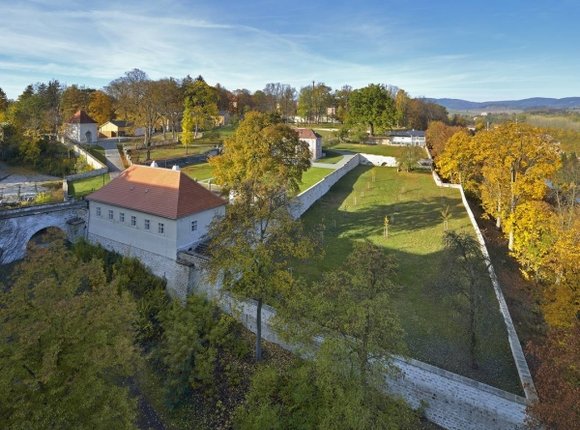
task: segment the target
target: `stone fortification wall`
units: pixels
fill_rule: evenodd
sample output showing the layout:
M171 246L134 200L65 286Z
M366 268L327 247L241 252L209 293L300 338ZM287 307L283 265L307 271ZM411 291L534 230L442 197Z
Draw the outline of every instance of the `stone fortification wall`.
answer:
M362 153L360 155L360 164L369 165L391 167L398 167L398 162L396 158L391 156L385 156Z
M80 157L86 161L86 162L93 170L86 172L77 174L69 175L65 177L65 182L70 182L77 180L98 176L102 175L108 172L107 166L87 151L75 143L68 142L67 145ZM65 191L68 191L68 183L67 183Z
M425 416L431 421L449 430L523 430L526 416L526 399L473 380L412 359L395 356L392 362L398 371L393 375L391 371L385 375L385 391L392 395L399 396L414 408L424 408ZM238 301L225 294L220 297L219 304L224 311L236 317L249 331L256 332L256 302L252 300ZM263 304L262 313L262 335L265 340L275 343L290 351L296 349L281 340L271 326L271 321L275 314L275 309Z
M360 164L360 159L359 154L355 154L345 161L333 172L300 194L291 201L289 208L289 212L294 218L298 218L303 214L318 200L328 192L331 187L335 184L345 175Z
M157 276L167 281L167 289L171 296L184 300L187 296L189 292L189 285L193 283L193 278L195 277L194 268L187 265L177 263L176 261L166 257L126 245L126 244L109 239L93 233L88 233L88 240L94 244L99 244L108 250L113 251L125 256L137 258Z

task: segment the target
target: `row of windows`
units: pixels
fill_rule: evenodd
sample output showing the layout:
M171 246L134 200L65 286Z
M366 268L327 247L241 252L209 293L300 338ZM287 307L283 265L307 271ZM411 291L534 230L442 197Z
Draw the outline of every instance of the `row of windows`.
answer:
M133 215L130 218L130 224L133 228L137 226L137 217ZM149 231L151 228L151 223L149 219L144 219L144 229ZM163 234L164 232L164 223L157 223L157 229L158 233ZM114 219L114 212L111 208L108 211L108 219L113 222ZM125 212L119 212L119 220L121 223L125 223ZM102 212L101 207L96 207L96 215L100 217L102 216Z
M130 224L133 228L137 226L137 217L132 215L130 218ZM144 230L151 230L151 224L149 219L144 219ZM191 230L192 232L196 231L198 226L196 220L191 221ZM119 221L123 224L125 221L125 212L119 212ZM164 232L164 223L158 223L158 233L163 234ZM108 211L108 219L113 221L114 217L114 212L111 208ZM101 207L97 207L96 212L97 216L101 217L102 215Z

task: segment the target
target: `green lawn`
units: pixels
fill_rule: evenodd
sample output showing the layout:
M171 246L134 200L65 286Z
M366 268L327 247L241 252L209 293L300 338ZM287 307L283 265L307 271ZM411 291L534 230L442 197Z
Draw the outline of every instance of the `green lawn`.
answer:
M325 155L324 157L317 160L315 161L317 162L333 164L335 164L342 160L344 156L338 152L325 148L323 151Z
M340 143L331 147L334 150L339 150L377 155L399 157L401 157L405 149L405 147L386 145L371 145L367 144L347 143Z
M448 225L450 229L472 233L473 231L457 190L436 187L429 173L397 173L394 168L358 166L341 180L303 216L306 229L312 231L322 223L325 227L324 232L325 258L297 267L296 271L311 281L320 279L322 272L340 267L356 240L369 239L396 257L399 265L399 275L396 281L402 287L393 300L405 330L409 352L412 357L516 393L521 393L502 318L490 282L480 328L479 370L471 369L468 358L468 339L464 327L458 319L465 311L454 306L445 298L435 293L434 280L441 272L440 265L443 249L442 238L444 233L440 210L448 206L452 215ZM389 216L390 226L388 239L383 237L384 216Z
M92 192L97 190L110 181L110 178L108 173L102 175L90 178L83 179L72 182L69 186L69 194L77 198L91 193Z
M186 174L193 179L200 181L208 179L213 177L213 168L207 163L202 163L188 166L180 169ZM312 167L303 174L302 183L300 187L300 191L303 191L316 183L334 170L331 169Z
M181 169L183 172L193 179L200 181L201 180L205 180L213 177L213 168L207 163L203 163L201 164L197 164L188 166Z
M88 152L96 158L102 163L106 165L106 161L105 150L104 148L98 145L86 145L84 148L88 150Z
M157 147L153 146L150 151L150 160L161 160L185 156L188 155L200 154L213 149L218 142L214 142L213 144L207 144L199 145L201 144L189 145L187 148L183 145L178 144L174 145L166 145ZM147 149L141 148L136 151L134 149L130 151L130 154L133 162L145 161L147 157Z
M300 186L300 192L304 191L313 185L318 182L333 171L333 169L322 168L316 167L311 167L303 174L302 178L302 182Z

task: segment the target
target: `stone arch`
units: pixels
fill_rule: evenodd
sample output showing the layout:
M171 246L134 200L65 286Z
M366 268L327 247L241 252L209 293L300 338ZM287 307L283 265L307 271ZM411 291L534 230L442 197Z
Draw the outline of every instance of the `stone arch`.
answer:
M88 143L92 143L92 135L91 131L86 131L85 134L86 142Z
M30 250L32 246L40 246L40 247L48 245L52 241L57 238L67 240L68 242L69 238L67 232L60 226L55 226L51 225L39 229L31 235L25 245L26 251Z

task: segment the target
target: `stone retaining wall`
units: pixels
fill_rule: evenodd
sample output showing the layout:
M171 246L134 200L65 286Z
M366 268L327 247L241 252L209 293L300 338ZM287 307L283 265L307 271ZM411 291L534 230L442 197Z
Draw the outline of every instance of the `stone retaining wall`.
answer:
M396 158L391 156L384 156L371 154L361 153L360 156L361 159L360 164L379 166L392 167L398 167L398 162Z
M526 416L526 399L473 380L413 359L394 356L392 362L398 371L394 376L391 372L385 374L385 392L403 398L412 408L424 408L424 414L431 422L450 430L523 430ZM246 328L255 333L257 328L256 317L256 302L252 300L238 301L224 293L219 299L220 308L237 318ZM262 311L262 338L294 352L296 348L283 342L271 326L271 321L275 315L275 309L263 304Z
M328 192L331 187L335 184L345 175L361 163L359 154L355 154L341 166L318 182L300 194L291 201L289 209L290 214L295 218L298 218L304 213L318 200Z

